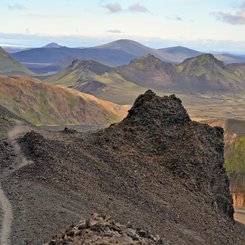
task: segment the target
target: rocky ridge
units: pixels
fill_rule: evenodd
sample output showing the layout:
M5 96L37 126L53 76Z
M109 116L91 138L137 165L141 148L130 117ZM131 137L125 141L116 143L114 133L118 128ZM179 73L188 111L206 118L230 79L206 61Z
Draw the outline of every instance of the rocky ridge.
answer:
M135 149L143 155L152 157L160 165L165 167L175 175L186 181L186 183L191 190L201 192L209 197L209 201L220 211L233 219L233 213L232 200L229 191L228 177L223 166L224 162L224 133L222 128L216 127L213 128L207 125L192 122L180 99L174 95L161 97L158 96L149 89L145 94L138 97L133 106L129 111L128 115L121 123L113 125L98 134L97 140L98 144L106 145L106 142L112 142L114 149L122 149L126 145L130 145L131 149Z
M78 223L80 219L86 219L89 213L107 214L122 224L131 223L145 231L149 230L151 234L158 234L162 239L170 244L229 244L244 245L244 228L233 220L233 211L228 179L223 166L224 162L223 154L224 146L222 129L191 121L180 100L173 95L160 97L148 90L146 93L138 97L128 115L122 122L112 125L108 128L94 132L80 133L69 129L59 132L51 132L35 128L31 128L19 141L21 148L27 159L31 160L32 164L24 167L2 181L2 185L12 203L14 216L10 241L14 244L25 244L38 245L48 241L54 234L73 223ZM98 233L94 233L87 239L96 239L105 235L104 230ZM7 157L3 150L3 159ZM91 226L87 231L91 232Z

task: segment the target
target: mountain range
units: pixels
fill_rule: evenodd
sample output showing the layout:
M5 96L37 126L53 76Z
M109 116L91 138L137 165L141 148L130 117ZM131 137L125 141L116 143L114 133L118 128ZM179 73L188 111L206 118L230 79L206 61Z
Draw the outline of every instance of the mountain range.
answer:
M122 39L102 45L88 48L70 48L62 46L56 43L52 43L40 48L34 48L17 52L13 54L16 59L25 65L30 69L35 72L45 73L50 72L56 72L62 70L67 65L71 64L72 60L79 58L85 60L94 60L109 66L116 66L125 65L134 59L144 55L151 54L165 62L177 64L183 62L185 59L198 56L202 53L198 51L179 46L160 49L154 49L141 44L132 40ZM245 62L245 57L231 54L215 54L216 57L226 63L240 63Z
M218 60L212 54L202 54L196 57L187 59L182 63L178 65L167 63L151 55L147 55L136 59L132 61L127 65L112 68L96 62L90 61L75 60L68 68L52 76L48 77L45 81L51 83L58 84L69 87L98 96L100 98L109 100L116 103L125 104L131 104L136 91L138 93L147 88L153 89L161 93L182 93L187 94L210 93L242 93L245 89L245 74L241 71L231 69L231 65L227 66L223 62Z

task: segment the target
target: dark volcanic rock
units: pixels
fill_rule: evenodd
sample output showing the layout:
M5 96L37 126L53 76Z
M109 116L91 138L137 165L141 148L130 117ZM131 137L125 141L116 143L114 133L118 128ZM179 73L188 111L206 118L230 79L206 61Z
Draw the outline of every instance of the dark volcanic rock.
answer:
M13 177L5 183L14 201L17 189L24 201L22 206L16 210L27 209L15 217L14 231L12 241L14 245L19 243L25 233L25 240L34 241L30 244L40 244L44 241L48 241L57 231L82 218L87 217L88 213L106 213L123 224L131 223L141 228L137 230L137 236L147 238L151 234L157 234L169 244L209 244L244 245L244 232L233 220L232 200L229 191L228 179L223 166L224 162L223 153L223 130L191 121L180 100L173 95L161 97L157 96L151 91L147 91L144 95L139 96L126 118L121 122L96 132L82 133L47 132L39 130L32 131L20 140L22 149L34 163L19 171L18 175ZM72 243L76 233L80 239L93 239L106 237L107 231L114 236L111 230L97 222L89 228L84 228L88 233L77 233L75 226L54 239L57 244L69 244L68 240ZM125 229L115 224L113 232L118 232L118 239L122 239ZM57 243L60 238L65 239L63 243Z
M55 245L64 244L73 245L80 244L87 245L112 244L125 245L129 244L134 245L165 245L164 241L157 236L151 235L148 231L141 229L132 227L131 225L123 225L119 223L112 220L110 216L101 216L95 213L89 219L85 220L81 220L77 226L72 226L64 232L60 232L49 242L44 245Z
M229 190L229 182L224 167L224 148L223 129L218 127L213 127L195 122L192 122L180 99L176 98L175 95L160 97L155 95L152 91L148 90L145 94L138 97L128 115L121 123L113 125L101 132L96 140L99 145L113 144L113 149L118 149L126 144L138 149L142 155L150 155L158 158L154 160L166 167L175 175L185 180L185 184L193 191L201 192L206 195L214 207L226 216L232 219L234 211L232 205L232 199Z
M147 90L145 94L139 96L136 100L133 106L129 111L128 116L123 120L123 124L129 125L135 123L139 126L143 125L147 125L151 130L150 126L156 126L161 127L163 123L171 123L176 124L180 123L182 124L187 123L191 121L189 116L187 112L183 106L181 100L174 95L162 97L157 96L151 90Z

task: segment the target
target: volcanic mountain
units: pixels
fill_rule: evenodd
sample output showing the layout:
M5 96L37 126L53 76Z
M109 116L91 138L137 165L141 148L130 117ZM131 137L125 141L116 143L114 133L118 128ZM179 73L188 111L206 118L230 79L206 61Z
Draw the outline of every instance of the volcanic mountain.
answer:
M44 46L43 48L60 48L65 46L63 46L58 44L58 43L53 42L51 43L50 43Z
M130 81L128 81L121 76L117 71L112 68L99 63L95 61L74 60L72 64L64 70L52 76L45 80L45 82L62 85L71 88L94 95L99 98L108 100L116 103L123 104L128 104L132 103L136 95L140 93L144 92L145 89Z
M0 46L0 74L22 74L33 75L33 73L24 66L21 64L16 60L9 54L3 49Z
M160 90L158 89L168 92L169 90L177 92L182 90L181 87L181 78L177 72L175 66L171 64L164 62L157 58L152 55L147 55L140 58L134 60L128 65L122 66L117 68L116 71L121 75L127 80L135 83L140 86L153 89Z
M139 43L135 41L126 39L122 39L115 41L99 46L96 48L105 49L120 50L130 54L134 57L140 57L145 55L150 54L154 55L160 58L161 56L159 51L158 53L158 50L150 48Z
M177 47L172 47L160 49L159 50L163 55L166 54L165 56L166 56L168 61L174 63L180 63L184 61L185 59L195 57L201 55L202 53L198 51L184 47L180 46L175 46Z
M122 106L98 99L91 95L79 92L78 91L62 87L46 84L36 79L25 77L12 77L0 76L0 103L17 115L36 125L67 125L71 124L86 125L106 125L121 120L126 114L127 110L127 106Z
M242 79L234 73L228 70L225 66L223 62L216 59L213 55L209 54L203 54L197 57L191 58L186 60L181 64L177 66L177 70L185 82L186 89L192 92L232 92L244 90L245 86L244 78Z
M27 243L35 245L49 241L52 235L71 224L85 218L91 213L99 213L106 214L123 224L130 222L133 226L142 228L130 230L133 232L150 230L152 234L157 234L166 242L170 244L233 244L240 245L244 244L244 232L241 225L233 222L232 200L229 191L228 180L224 167L223 129L217 127L213 128L207 125L191 121L180 100L173 95L161 97L156 96L151 90L146 93L138 97L124 120L105 129L94 132L80 133L69 129L62 132L48 132L29 126L24 131L17 142L20 146L21 153L25 156L28 162L17 169L13 163L20 154L14 154L13 141L8 140L8 135L19 128L21 124L4 115L0 119L0 156L1 168L0 177L2 189L12 206L14 217L9 231L11 244L22 244ZM116 223L107 223L104 227L93 222L89 222L82 226L87 232L99 233L106 239L108 235L122 230L121 225ZM69 232L67 236L60 235L65 239L75 239L75 233ZM108 224L111 229L101 230L101 226L109 229ZM84 236L81 232L77 236ZM124 234L125 228L120 235Z
M50 83L59 84L77 89L77 90L92 94L100 98L112 101L112 102L122 104L128 104L132 103L134 96L138 93L143 92L145 88L153 89L161 93L178 93L188 95L202 93L226 93L231 94L235 92L240 93L245 90L245 76L242 70L237 71L231 70L230 66L225 66L224 63L218 60L212 54L203 54L197 57L188 59L179 65L175 65L164 62L152 55L147 55L132 61L127 65L112 68L98 63L94 61L82 61L76 60L67 68L63 71L48 78L45 81Z

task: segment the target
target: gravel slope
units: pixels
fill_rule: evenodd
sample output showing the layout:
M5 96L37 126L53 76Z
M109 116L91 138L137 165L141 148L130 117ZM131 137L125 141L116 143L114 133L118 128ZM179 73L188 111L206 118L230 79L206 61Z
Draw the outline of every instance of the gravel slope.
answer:
M61 132L53 132L30 127L29 132L18 141L27 159L33 163L18 170L1 181L3 189L13 208L14 221L12 225L11 240L12 244L41 244L50 240L53 235L60 230L64 229L93 213L107 214L124 224L131 223L158 235L171 244L245 244L243 227L233 222L233 210L231 206L231 199L228 189L228 180L223 168L223 134L219 128L213 129L209 126L191 122L188 115L178 99L174 97L157 97L151 91L139 97L129 115L123 122L111 126L98 132L80 133L73 130L68 130ZM14 120L4 115L0 120L0 154L1 170L9 167L16 158L12 145L8 141L7 134L15 125Z

